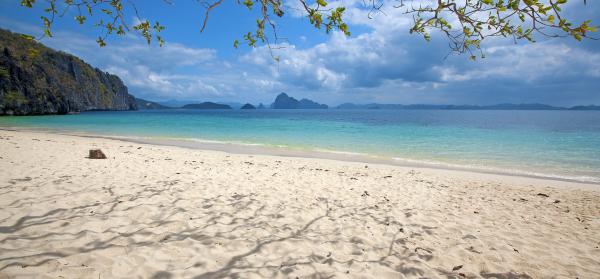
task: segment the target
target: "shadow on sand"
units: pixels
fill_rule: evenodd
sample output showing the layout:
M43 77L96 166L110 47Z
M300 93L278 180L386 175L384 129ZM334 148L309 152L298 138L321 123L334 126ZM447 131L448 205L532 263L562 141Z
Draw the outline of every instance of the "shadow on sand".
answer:
M93 259L85 265L101 273L108 272L105 277L110 277L110 267L94 266L94 254L104 250L121 247L130 252L143 248L150 248L159 250L180 249L184 241L199 249L219 249L229 247L229 256L224 262L208 267L210 258L184 263L171 268L157 267L151 278L159 279L178 277L192 269L195 279L266 277L294 277L299 274L304 278L329 278L367 273L374 269L409 277L422 277L434 274L449 278L466 278L453 271L434 271L427 265L435 256L435 247L419 247L420 240L435 233L436 228L410 223L410 210L398 219L390 212L395 205L379 201L351 206L323 198L316 198L313 203L295 207L283 201L278 205L267 205L254 193L248 193L197 199L186 197L186 186L173 179L155 185L136 185L137 192L117 196L113 188L105 186L99 196L103 195L102 201L70 207L55 207L43 214L18 217L16 213L0 222L0 273L11 274L14 268L41 268L48 263L62 259L61 265L72 261L74 257L87 255ZM146 210L149 216L138 219L130 218L128 225L111 224L113 217L123 218ZM486 278L527 279L528 275L483 273L478 276ZM293 253L276 250L279 246L293 243L315 248L299 249ZM11 202L9 212L18 212L29 205L27 200ZM381 227L386 234L376 238L384 241L377 241L369 235L369 227ZM244 247L227 246L231 242L245 238L248 245ZM101 222L101 231L95 231L86 227L89 222ZM359 228L347 228L346 224L364 224L363 235L358 235ZM312 214L310 219L302 218L308 208ZM336 251L334 247L348 247L349 251ZM4 220L18 220L8 226ZM193 256L193 249L188 252ZM57 197L46 197L51 200Z

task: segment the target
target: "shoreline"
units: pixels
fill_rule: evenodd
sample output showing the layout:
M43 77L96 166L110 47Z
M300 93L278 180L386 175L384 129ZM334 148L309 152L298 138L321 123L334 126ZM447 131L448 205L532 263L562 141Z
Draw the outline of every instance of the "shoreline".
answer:
M600 189L600 182L580 180L572 178L566 178L536 173L531 174L516 170L505 171L466 166L443 164L445 163L423 162L400 158L386 158L357 153L314 150L298 150L292 148L230 142L224 142L213 140L155 138L121 136L113 136L63 130L36 128L8 127L0 127L0 131L18 131L37 133L44 133L87 138L94 138L114 140L132 143L182 148L195 150L214 151L242 155L257 155L294 158L329 160L353 163L362 163L425 170L463 174L481 178L488 176L496 180L513 182L522 179L530 180L532 184L540 184L549 183L553 185L567 185L590 189Z
M333 278L600 278L600 188L595 185L447 170L407 167L326 159L242 154L131 142L121 140L40 132L0 130L0 225L0 278L27 278L43 276L50 278ZM96 160L86 158L90 149L102 149L108 159Z

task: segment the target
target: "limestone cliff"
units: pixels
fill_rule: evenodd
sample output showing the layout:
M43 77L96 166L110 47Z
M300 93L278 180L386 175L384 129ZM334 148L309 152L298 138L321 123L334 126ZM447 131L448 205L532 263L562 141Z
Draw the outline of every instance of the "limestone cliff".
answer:
M129 94L127 88L118 76L107 73L91 66L75 56L62 52L56 51L34 41L26 39L15 33L0 29L0 115L62 114L90 110L137 110L135 98Z

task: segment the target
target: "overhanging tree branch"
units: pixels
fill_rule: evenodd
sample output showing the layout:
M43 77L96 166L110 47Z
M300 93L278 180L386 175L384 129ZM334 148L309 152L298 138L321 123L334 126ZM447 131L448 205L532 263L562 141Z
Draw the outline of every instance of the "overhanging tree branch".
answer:
M562 9L569 0L398 0L393 7L406 9L404 13L413 17L413 24L409 31L421 35L429 42L432 32L438 32L448 38L450 48L453 52L468 53L473 60L477 57L472 52L477 51L482 58L481 43L491 37L509 37L515 42L519 40L535 41L535 34L547 37L571 37L577 40L595 39L588 34L598 30L588 19L576 24L565 18ZM45 28L42 37L52 37L52 25L57 17L64 17L71 10L75 10L75 20L83 25L88 18L94 18L96 22L95 26L101 29L97 42L100 46L105 46L107 37L114 34L121 36L131 31L125 19L125 7L122 1L126 1L136 16L138 23L134 24L132 29L144 37L149 44L155 40L162 46L164 42L159 33L166 28L155 21L153 25L147 20L142 20L133 0L46 0L44 10L45 14L41 16ZM256 30L243 35L243 43L254 48L260 44L266 44L270 50L276 49L280 39L272 16L280 17L284 16L284 7L281 0L233 0L251 10L257 5L260 12L256 22ZM343 18L346 8L342 6L331 7L326 0L298 0L311 25L318 29L323 28L326 33L337 30L350 37L350 31ZM363 0L363 8L368 10L367 18L372 18L375 13L383 13L384 0ZM199 2L205 6L204 17L200 31L206 30L210 13L225 1L218 0L212 3ZM21 0L21 6L31 8L38 2L35 0ZM271 37L266 35L265 27L271 29ZM235 40L234 47L238 47L241 41ZM171 4L171 0L162 0L167 4ZM587 6L587 1L583 0L583 4Z

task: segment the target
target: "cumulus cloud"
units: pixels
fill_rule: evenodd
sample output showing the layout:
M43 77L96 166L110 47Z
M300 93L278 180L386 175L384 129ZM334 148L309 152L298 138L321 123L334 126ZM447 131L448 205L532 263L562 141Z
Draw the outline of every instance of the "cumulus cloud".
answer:
M193 69L201 69L218 63L216 50L212 49L194 48L175 43L168 44L163 47L149 46L144 42L134 39L125 39L125 41L114 42L99 50L88 37L82 37L72 34L58 32L55 39L48 41L48 45L74 54L83 58L88 62L109 72L120 76L129 87L131 92L137 95L159 98L175 97L186 98L199 97L222 96L228 93L220 90L218 85L211 84L211 77L199 74L182 73L182 68Z
M292 84L305 94L317 91L324 92L324 98L367 102L377 100L414 103L431 102L465 103L514 102L545 102L549 103L600 102L600 92L596 89L599 82L600 54L597 49L590 48L588 43L574 43L568 39L541 40L534 44L522 42L515 44L509 39L491 39L484 45L485 59L473 62L464 56L448 55L450 51L443 35L433 34L434 39L429 44L418 36L407 33L413 19L403 14L403 9L394 8L392 2L386 2L382 13L374 14L370 20L362 1L344 1L347 8L346 20L353 28L368 27L367 31L352 37L347 37L335 32L327 41L308 48L300 49L290 43L280 52L281 62L276 65L267 62L270 55L266 48L255 49L244 57L242 61L262 67L284 84ZM582 18L575 13L574 18ZM341 2L332 2L334 6Z
M472 63L468 67L464 66L460 67L453 65L445 67L434 66L434 70L441 74L441 80L445 82L478 80L509 79L521 80L528 82L548 82L564 80L573 80L591 78L595 78L600 62L600 54L581 49L574 48L565 44L546 41L538 44L530 44L515 46L495 46L487 49L488 57L484 63ZM579 65L573 68L572 65Z

